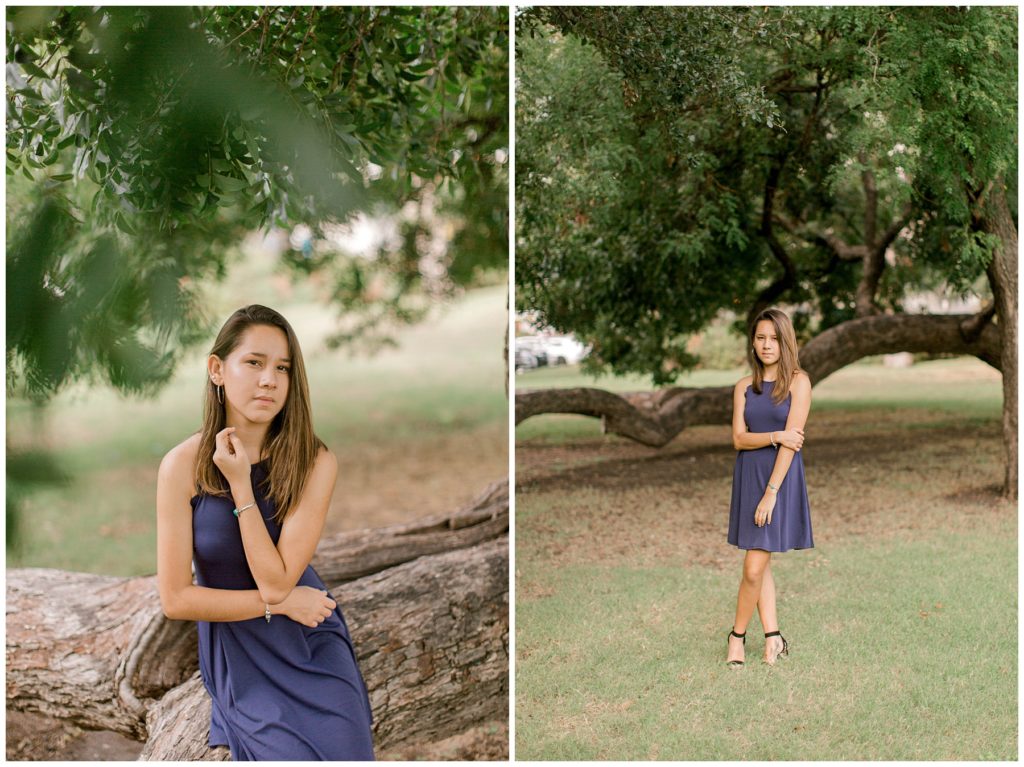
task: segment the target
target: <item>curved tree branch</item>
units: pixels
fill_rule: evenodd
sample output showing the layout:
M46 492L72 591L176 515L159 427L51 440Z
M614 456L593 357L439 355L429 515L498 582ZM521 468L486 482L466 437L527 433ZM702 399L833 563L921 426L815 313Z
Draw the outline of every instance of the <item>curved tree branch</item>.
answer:
M671 388L653 392L618 394L595 388L552 389L520 392L516 396L516 424L543 413L567 413L602 418L605 430L653 447L664 446L689 425L727 424L731 418L733 386L699 388ZM1000 329L990 322L980 327L977 315L877 315L848 321L823 332L807 343L800 352L801 365L814 385L840 369L866 356L900 352L922 352L973 355L1001 371Z
M996 304L994 300L989 302L987 306L983 307L977 314L964 322L961 329L965 340L969 343L973 343L978 337L984 328L991 322L995 315L996 311Z
M833 230L830 228L821 233L811 235L809 239L817 244L821 245L833 252L840 260L849 261L862 261L870 254L867 245L849 245L841 238L834 234Z

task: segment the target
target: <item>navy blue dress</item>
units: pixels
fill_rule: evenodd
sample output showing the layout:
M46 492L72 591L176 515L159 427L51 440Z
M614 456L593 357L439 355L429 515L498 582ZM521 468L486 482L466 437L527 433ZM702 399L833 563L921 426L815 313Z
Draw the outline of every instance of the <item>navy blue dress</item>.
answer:
M309 628L283 615L274 615L268 624L263 617L233 622L198 622L200 674L212 701L209 746L228 745L234 760L373 760L372 717L368 694L357 664L352 640L339 607L331 615L315 628ZM257 588L245 558L238 521L232 512L234 505L230 498L200 495L192 497L194 561L197 585L212 588L242 590ZM275 506L262 487L268 468L266 460L251 467L254 496L275 546L282 528L274 520ZM313 568L309 565L296 584L327 589Z
M756 508L764 494L778 455L777 449L769 446L757 449L737 451L734 471L727 542L742 549L759 549L774 552L813 548L810 510L801 451L794 453L791 465L779 488L770 524L759 527L753 522ZM785 430L792 399L791 393L778 405L773 404L771 397L775 381L763 381L761 394L755 393L749 384L745 392L744 419L749 432L760 433Z

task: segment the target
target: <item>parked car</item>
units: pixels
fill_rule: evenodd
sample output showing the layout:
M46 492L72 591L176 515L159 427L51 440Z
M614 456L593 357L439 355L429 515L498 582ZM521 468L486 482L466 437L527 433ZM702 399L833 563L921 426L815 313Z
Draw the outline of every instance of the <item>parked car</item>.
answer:
M546 350L543 338L535 336L524 336L515 338L515 346L517 355L521 349L529 352L536 359L537 367L547 366L551 360Z
M515 371L519 373L538 367L538 362L536 356L530 351L526 349L516 348L514 358L514 363Z
M529 351L538 357L539 365L561 365L578 363L586 354L586 348L571 336L522 336L515 339L517 350L521 348Z
M544 348L552 365L577 364L586 354L587 349L572 336L553 336L544 338Z

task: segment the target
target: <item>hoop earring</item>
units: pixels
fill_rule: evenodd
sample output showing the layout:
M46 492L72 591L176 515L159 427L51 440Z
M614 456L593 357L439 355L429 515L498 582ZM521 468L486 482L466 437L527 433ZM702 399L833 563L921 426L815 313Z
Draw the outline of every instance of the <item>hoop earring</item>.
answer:
M222 387L218 385L216 388L217 390L218 402L223 405Z

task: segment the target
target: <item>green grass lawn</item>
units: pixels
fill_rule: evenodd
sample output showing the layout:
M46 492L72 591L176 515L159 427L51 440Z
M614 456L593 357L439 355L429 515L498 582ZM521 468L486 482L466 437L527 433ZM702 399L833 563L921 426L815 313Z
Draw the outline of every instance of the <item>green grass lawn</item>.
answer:
M698 568L573 566L551 571L521 555L518 594L539 579L550 596L517 600L516 758L526 760L803 760L1012 760L1017 756L1016 522L1007 516L1005 524L969 534L942 530L908 540L825 547L774 558L781 626L791 651L772 668L762 663L763 630L755 616L747 630L747 667L733 671L723 664L740 568L719 572Z
M398 346L369 357L326 349L322 341L334 326L334 311L315 301L307 284L284 290L267 264L250 260L237 265L226 284L210 289L208 312L224 320L237 307L257 301L279 309L294 327L302 345L307 368L317 433L337 452L351 454L385 448L393 452L446 435L468 435L466 444L508 422L502 347L506 327L505 286L476 289L438 311L428 322L397 331ZM7 400L8 449L43 443L71 478L69 486L42 489L24 501L22 512L23 545L19 551L8 553L7 566L38 566L121 575L155 573L155 472L164 453L199 428L208 344L183 358L172 381L153 399L124 398L109 388L78 384L61 393L37 419L25 401Z
M816 548L773 556L781 628L792 648L774 669L763 664L764 633L756 613L747 630L747 668L734 672L724 663L743 555L725 542L734 452L727 425L694 427L659 451L599 432L593 419L543 416L517 427L516 558L516 758L524 760L1011 760L1017 756L1017 505L999 501L994 491L1002 478L1000 429L1001 393L999 378L973 360L941 360L898 371L867 364L846 368L815 387L805 455ZM730 371L686 385L715 385L737 381L741 371Z

